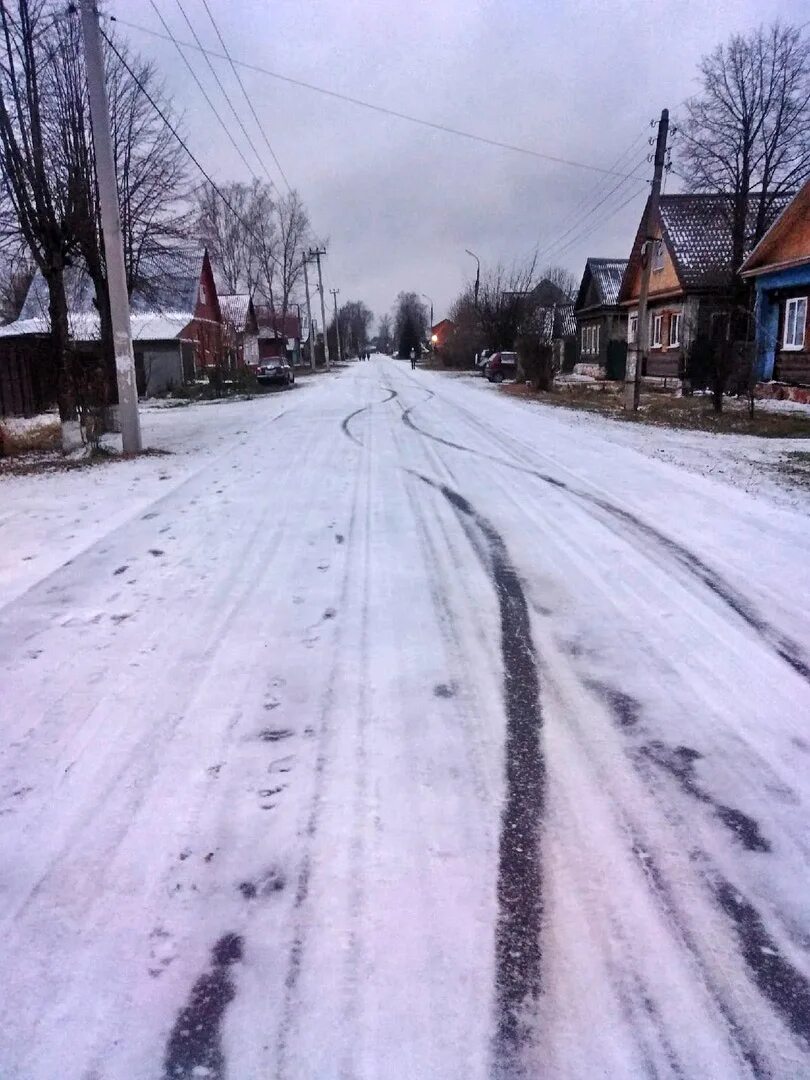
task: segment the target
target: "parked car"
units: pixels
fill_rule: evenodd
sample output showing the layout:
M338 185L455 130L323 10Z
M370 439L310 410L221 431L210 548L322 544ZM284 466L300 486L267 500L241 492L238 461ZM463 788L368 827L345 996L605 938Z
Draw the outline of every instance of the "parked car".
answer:
M256 373L258 382L263 385L268 385L274 383L280 383L287 387L293 385L295 381L295 373L286 358L277 357L260 362Z
M517 371L517 354L513 352L497 352L490 357L486 363L485 370L485 375L488 381L500 383L506 378L515 378Z

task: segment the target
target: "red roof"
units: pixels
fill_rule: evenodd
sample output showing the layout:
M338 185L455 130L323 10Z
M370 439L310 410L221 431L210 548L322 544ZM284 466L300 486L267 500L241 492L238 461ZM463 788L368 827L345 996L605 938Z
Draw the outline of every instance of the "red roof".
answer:
M297 313L288 312L284 317L280 312L276 312L265 306L256 306L255 310L260 331L264 329L274 331L277 335L287 338L301 338L301 325Z

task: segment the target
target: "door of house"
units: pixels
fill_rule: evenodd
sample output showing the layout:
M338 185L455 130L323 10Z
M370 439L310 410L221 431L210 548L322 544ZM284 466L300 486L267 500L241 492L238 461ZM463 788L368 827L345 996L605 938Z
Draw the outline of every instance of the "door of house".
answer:
M622 380L625 378L627 357L627 342L613 340L608 342L606 365L606 377L610 380Z

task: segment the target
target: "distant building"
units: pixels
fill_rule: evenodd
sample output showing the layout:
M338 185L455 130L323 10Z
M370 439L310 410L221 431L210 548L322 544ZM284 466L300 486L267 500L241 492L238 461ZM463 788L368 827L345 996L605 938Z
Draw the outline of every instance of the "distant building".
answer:
M574 367L574 373L600 378L623 379L625 374L627 348L626 331L626 317L618 302L619 291L628 260L624 259L588 258L574 306L577 332L577 361Z
M234 369L255 367L259 362L259 328L253 301L248 293L219 295L223 324L223 345L229 368Z
M431 327L430 339L434 349L440 351L445 347L455 331L456 325L451 319L444 319Z
M742 276L754 283L756 291L756 331L758 376L763 381L773 380L787 384L810 386L810 181L808 181L782 212L745 261L741 270Z
M283 315L266 306L257 306L256 311L259 330L258 337L259 359L263 360L279 357L286 357L295 367L301 363L301 344L302 336L301 319L297 313L289 312Z

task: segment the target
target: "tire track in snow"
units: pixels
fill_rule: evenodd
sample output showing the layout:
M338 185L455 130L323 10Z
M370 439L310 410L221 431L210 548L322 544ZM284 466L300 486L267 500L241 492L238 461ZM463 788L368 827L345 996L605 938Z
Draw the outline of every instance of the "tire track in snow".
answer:
M413 421L411 414L417 406L412 406L403 411L402 420L408 427L425 437L448 447L483 458L501 466L532 476L593 506L655 543L673 557L682 567L699 580L767 643L773 651L799 675L810 684L810 661L799 643L780 631L757 611L756 607L719 573L689 549L632 513L600 497L572 486L568 483L546 473L437 436L420 427Z
M350 432L350 425L352 420L359 415L377 405L384 404L398 396L398 392L390 388L382 387L380 388L388 391L388 397L385 398L378 402L372 402L357 409L345 417L341 423L341 427L345 435L359 447L363 447L363 442Z
M499 913L495 939L496 981L496 1026L493 1041L493 1077L514 1080L526 1075L521 1059L532 1034L532 1022L541 988L541 960L542 880L540 829L545 803L546 772L541 741L542 721L538 667L532 639L529 609L521 584L500 534L463 496L421 474L412 473L424 483L441 493L457 514L476 553L493 579L500 609L504 692L507 726L505 754L506 791L500 829L497 890Z

